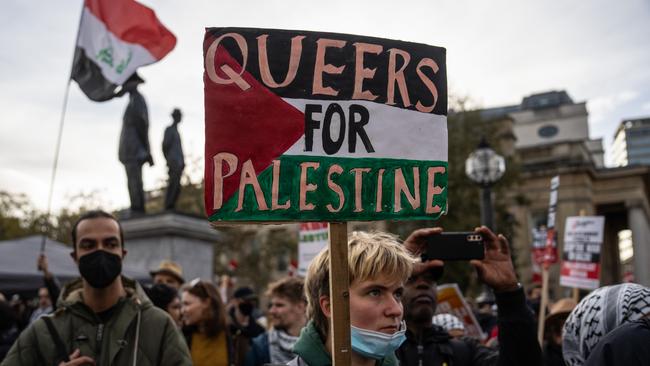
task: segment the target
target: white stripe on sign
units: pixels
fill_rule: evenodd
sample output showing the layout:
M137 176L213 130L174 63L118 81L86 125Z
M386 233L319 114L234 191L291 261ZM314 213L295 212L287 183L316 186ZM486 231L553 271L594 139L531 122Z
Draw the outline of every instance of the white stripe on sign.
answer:
M306 114L306 105L318 105L310 107L312 111L320 109L320 113L314 112L305 115L305 120L312 119L313 123L305 123L305 133L284 155L294 155L323 156L358 158L387 158L432 161L447 161L448 155L447 116L419 112L367 101L353 100L315 100L282 98L286 102ZM326 151L324 145L328 141L341 142L340 134L344 134L342 142L336 151ZM353 126L351 115L354 110L354 121L362 120L363 111L359 112L362 107L368 112L368 122L364 125L357 124ZM330 122L325 120L328 108L335 103L341 108L332 108ZM350 146L350 131L354 132L355 138L354 146ZM364 143L361 135L365 133L370 145ZM308 146L306 137L312 135L311 146ZM341 122L341 110L344 116Z
M124 83L128 78L138 67L156 62L157 60L145 48L138 44L130 43L124 41L118 38L107 29L106 25L86 8L84 8L77 42L77 46L84 49L87 57L100 67L103 76L111 82L120 85Z

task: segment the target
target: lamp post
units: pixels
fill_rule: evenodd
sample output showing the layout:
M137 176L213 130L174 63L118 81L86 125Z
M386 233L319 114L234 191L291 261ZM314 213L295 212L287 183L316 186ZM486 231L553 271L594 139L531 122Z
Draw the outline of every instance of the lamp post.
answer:
M494 231L495 227L493 209L491 187L495 183L502 177L506 170L505 163L505 159L494 151L483 136L477 148L470 154L465 163L465 171L467 176L481 187L481 223Z

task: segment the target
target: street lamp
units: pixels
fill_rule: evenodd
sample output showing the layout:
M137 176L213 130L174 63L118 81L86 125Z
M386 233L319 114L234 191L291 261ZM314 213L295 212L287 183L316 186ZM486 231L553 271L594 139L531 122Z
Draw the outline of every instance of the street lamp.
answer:
M505 159L494 151L483 137L480 142L477 149L470 154L465 163L465 170L467 176L481 187L481 223L493 230L495 229L491 190L491 186L499 180L505 172Z

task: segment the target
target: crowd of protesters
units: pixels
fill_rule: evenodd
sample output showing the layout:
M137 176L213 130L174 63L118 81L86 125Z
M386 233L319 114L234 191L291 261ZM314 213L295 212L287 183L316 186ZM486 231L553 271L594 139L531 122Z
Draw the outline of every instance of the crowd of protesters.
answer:
M0 294L0 360L3 366L53 364L61 366L90 365L189 365L258 366L263 365L326 366L332 364L331 303L329 296L329 253L326 248L311 262L305 278L287 277L269 284L264 296L269 307L262 311L257 293L249 287L236 288L231 294L211 282L198 279L187 282L179 265L165 260L151 274L152 284L145 287L122 275L122 262L128 250L119 220L102 211L89 211L82 216L72 229L73 259L79 268L80 278L62 287L50 271L45 255L38 256L37 264L45 279L37 298L28 302L17 295L7 298ZM507 239L482 227L475 230L484 237L485 259L471 261L485 290L470 302L485 338L479 340L467 336L463 321L451 314L437 314L437 286L445 264L438 260L421 260L427 236L441 234L441 228L415 230L403 243L391 234L356 232L350 233L348 247L349 294L352 365L384 366L545 365L650 365L650 351L646 346L650 340L650 289L632 283L605 287L592 292L579 302L569 298L560 299L549 305L544 324L544 343L540 345L537 339L540 287L532 287L525 292L516 277Z

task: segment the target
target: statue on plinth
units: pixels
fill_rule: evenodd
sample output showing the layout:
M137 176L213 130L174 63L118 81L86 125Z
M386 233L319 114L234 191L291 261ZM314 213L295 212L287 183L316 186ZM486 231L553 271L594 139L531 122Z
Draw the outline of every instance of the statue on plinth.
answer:
M173 210L180 194L181 186L180 182L183 170L185 165L180 135L178 131L178 124L181 122L182 116L180 109L176 108L171 112L172 124L165 129L163 141L162 149L167 162L169 179L164 204L165 210Z
M151 167L154 163L150 151L148 133L149 125L147 104L143 96L138 92L137 88L139 84L144 83L144 80L135 73L123 84L121 91L116 95L121 96L129 92L129 102L124 113L122 128L120 136L118 157L120 161L124 166L126 171L129 194L131 204L130 209L131 213L136 214L145 214L145 200L142 177L142 166L146 161Z

